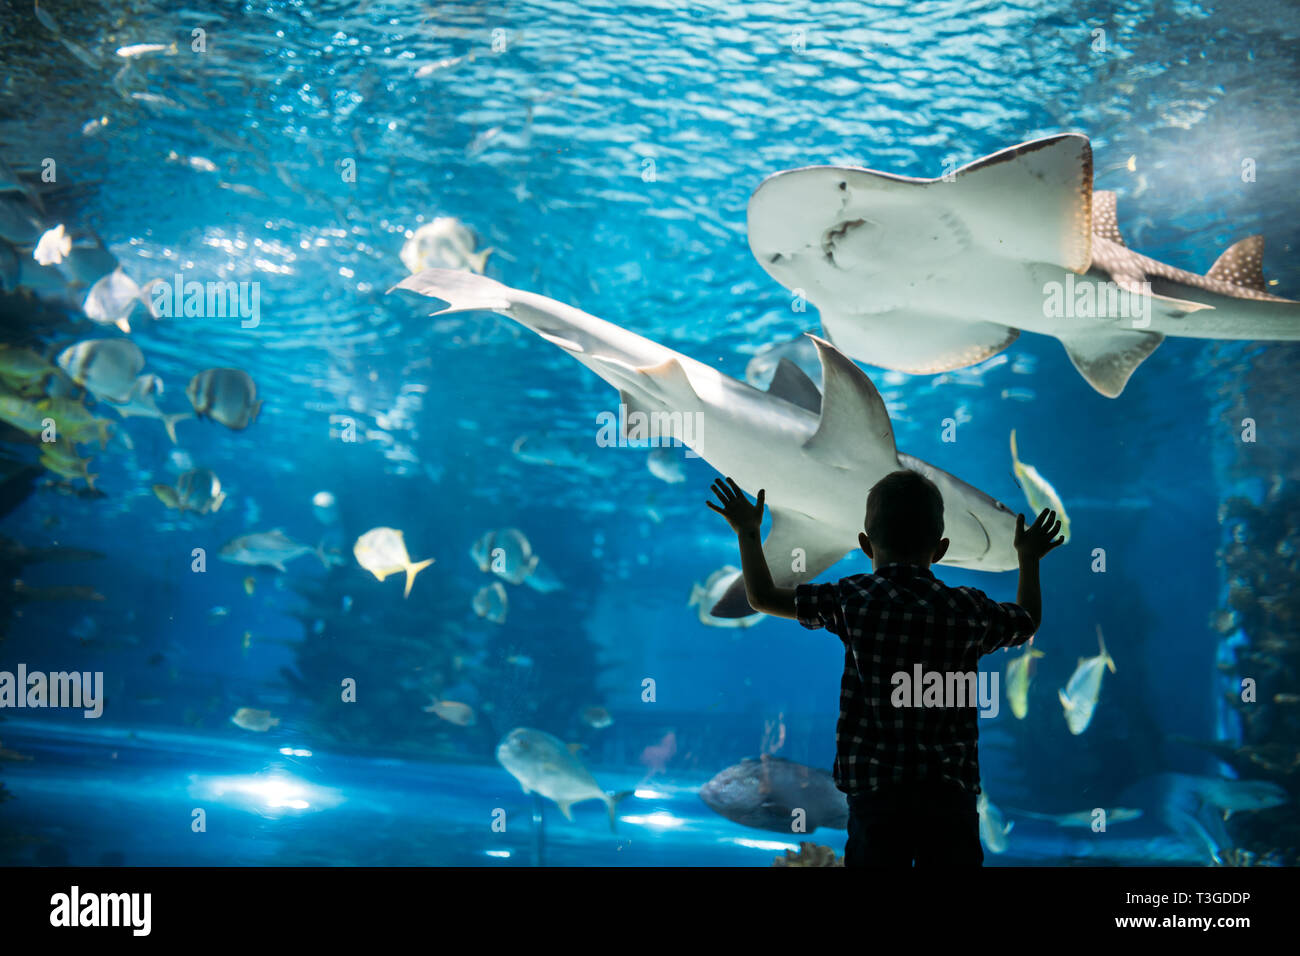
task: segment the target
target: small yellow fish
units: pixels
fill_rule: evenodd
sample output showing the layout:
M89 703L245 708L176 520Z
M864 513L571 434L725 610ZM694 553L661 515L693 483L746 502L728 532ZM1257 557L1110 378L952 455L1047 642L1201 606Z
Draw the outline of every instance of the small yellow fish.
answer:
M243 635L241 642L242 656L247 657L247 653L252 643L252 636L251 631L246 630Z
M1016 434L1014 428L1011 432L1010 442L1014 471L1028 502L1034 513L1033 517L1046 508L1055 511L1061 524L1060 533L1067 544L1070 537L1070 523L1061 500L1052 485L1043 478L1033 466L1024 464L1019 460L1017 452Z
M270 711L241 707L236 712L231 718L231 722L243 729L256 732L264 732L281 723L280 718L271 716Z
M404 597L409 596L416 575L434 562L433 558L413 563L408 554L402 531L385 527L376 527L360 536L354 544L354 555L359 564L381 581L391 574L405 572L406 578Z
M1028 708L1027 695L1030 682L1029 665L1032 660L1043 657L1044 653L1032 647L1028 647L1022 654L1009 661L1006 667L1007 697L1014 716L1018 719L1024 719Z
M40 464L55 473L67 478L80 478L86 481L88 487L93 491L95 478L99 475L89 473L88 469L91 459L81 459L69 441L63 439L54 442L42 443L39 460Z
M107 419L97 417L79 401L63 397L46 398L36 406L42 414L52 419L56 425L56 434L65 436L75 443L80 443L94 439L99 441L101 449L106 447L110 433L109 429L111 422Z
M255 590L255 579L251 576L247 576L243 581L243 587L246 594L252 596Z
M476 721L475 711L470 706L459 702L443 700L431 697L431 703L423 708L424 712L435 714L442 719L459 726L472 726Z

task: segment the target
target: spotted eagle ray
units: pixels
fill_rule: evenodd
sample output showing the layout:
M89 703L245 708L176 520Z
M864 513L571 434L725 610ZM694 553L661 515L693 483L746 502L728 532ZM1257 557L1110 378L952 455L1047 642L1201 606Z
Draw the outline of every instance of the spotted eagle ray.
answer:
M857 167L813 166L776 173L756 188L747 208L751 252L772 277L819 308L824 335L851 358L889 369L925 375L973 365L1008 347L1022 330L1056 336L1083 377L1102 395L1118 397L1136 368L1168 335L1203 339L1300 340L1300 303L1267 294L1262 269L1263 236L1251 236L1227 248L1204 277L1130 251L1118 230L1115 192L1093 190L1092 148L1086 136L1065 133L1004 149L936 179L911 178Z
M621 422L656 422L662 441L678 440L751 495L764 488L773 523L763 546L776 585L790 587L814 577L855 549L864 520L867 491L883 475L906 467L936 482L945 501L945 535L952 542L942 564L998 572L1018 566L1013 544L1015 514L1003 504L947 472L897 451L890 419L882 399L866 374L830 343L813 335L823 370L822 392L788 359L780 363L766 392L623 328L547 297L511 288L486 277L456 270L428 269L393 286L447 302L435 315L487 310L507 316L562 349L620 392ZM740 579L711 609L716 617L736 617L752 614Z

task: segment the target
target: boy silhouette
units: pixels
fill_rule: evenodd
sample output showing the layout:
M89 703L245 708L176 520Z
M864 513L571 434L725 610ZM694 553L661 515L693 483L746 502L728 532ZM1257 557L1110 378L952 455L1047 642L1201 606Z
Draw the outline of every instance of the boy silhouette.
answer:
M848 576L834 583L805 583L793 588L775 587L760 544L764 490L752 505L732 479L714 481L712 488L722 506L707 501L737 535L748 602L758 612L794 619L808 629L826 628L841 638L845 647L834 773L837 786L847 794L850 811L845 866L983 865L977 809L980 776L977 751L978 713L973 699L964 706L923 707L895 706L891 699L897 673L912 679L915 665L944 676L976 672L980 655L1029 642L1041 624L1039 560L1063 542L1055 513L1045 509L1028 529L1023 514L1018 516L1014 542L1020 562L1017 603L997 603L975 587L949 588L934 577L928 566L942 559L950 543L943 535L943 499L936 485L915 471L903 470L886 475L869 490L861 548L872 561L873 573Z

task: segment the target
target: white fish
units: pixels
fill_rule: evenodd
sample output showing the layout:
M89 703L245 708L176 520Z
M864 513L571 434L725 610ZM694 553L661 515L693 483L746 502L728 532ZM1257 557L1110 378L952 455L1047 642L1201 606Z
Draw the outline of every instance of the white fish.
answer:
M209 418L235 430L242 430L255 420L264 403L257 399L257 388L252 378L244 370L229 368L213 368L197 373L187 386L186 394L199 418Z
M531 575L538 565L539 559L532 551L532 547L526 536L519 529L509 528L487 532L474 542L470 554L480 571L493 573L512 584L521 584Z
M176 41L169 44L149 43L140 43L119 47L115 52L118 57L129 59L152 54L176 55L178 48Z
M1057 691L1071 732L1075 735L1083 734L1090 722L1098 701L1104 669L1108 668L1114 674L1116 667L1106 649L1099 625L1097 631L1100 648L1100 654L1091 658L1081 658L1065 689Z
M333 525L338 523L339 517L335 496L327 490L321 490L314 494L312 500L313 511L316 517L323 525Z
M503 127L495 126L477 133L466 146L465 153L467 157L472 158L477 156L485 150L490 142L498 137L503 131Z
M688 605L696 607L699 620L707 626L730 628L746 628L763 620L767 615L760 613L753 613L740 617L715 617L709 612L724 596L732 586L739 583L743 589L743 575L741 570L733 566L727 565L713 572L703 584L693 583Z
M983 791L977 797L977 809L979 816L979 831L981 842L989 852L997 854L1005 853L1008 847L1007 837L1014 826L1013 822L1006 821L998 807L992 803Z
M464 224L454 217L439 217L421 226L408 237L400 253L400 258L409 271L413 274L428 268L443 268L469 271L480 274L484 271L488 257L494 250L490 248L475 252L474 248L476 244L473 234Z
M500 581L496 581L491 584L480 589L472 598L472 608L477 616L498 624L504 624L508 609L508 596Z
M1052 485L1031 465L1024 464L1018 459L1016 433L1014 429L1010 432L1010 445L1012 456L1013 471L1019 482L1034 515L1040 514L1044 509L1054 510L1061 524L1060 533L1068 544L1070 537L1070 522L1060 498Z
M1138 365L1169 335L1207 339L1300 340L1300 303L1269 295L1261 267L1263 238L1255 235L1228 247L1204 277L1130 251L1118 229L1115 192L1093 191L1092 148L1086 136L1065 133L1029 142L986 156L937 179L918 179L856 167L815 166L776 173L758 187L747 206L750 250L768 274L818 307L824 332L847 355L875 366L928 375L976 364L1008 347L1023 330L1058 337L1079 373L1101 394L1117 398Z
M216 164L204 157L196 155L187 156L179 154L173 150L168 153L167 161L188 166L197 172L214 173L218 171Z
M354 544L354 555L359 564L381 581L392 574L405 572L406 578L404 597L409 597L414 580L419 571L434 563L434 558L412 563L407 551L402 531L386 527L376 527L361 535Z
M281 723L280 718L273 717L269 711L245 707L240 707L231 718L231 722L243 729L256 732L266 732Z
M224 561L251 566L269 566L281 571L285 571L285 564L301 556L314 553L327 569L331 563L321 547L312 548L292 540L280 528L271 531L250 534L231 540L221 547L219 555Z
M469 54L458 56L447 57L440 60L425 64L416 69L414 78L424 78L442 70L458 65L463 62L474 61L477 52L472 50Z
M572 820L571 808L573 804L593 799L606 803L611 829L615 828L617 803L631 795L631 791L615 794L608 793L601 789L589 771L559 739L545 732L521 727L511 731L499 744L496 755L503 767L519 781L525 793L537 793L555 802L566 819Z
M163 393L163 385L161 379L154 374L145 374L137 378L124 404L114 404L113 406L123 418L134 417L156 418L162 422L169 438L173 444L177 443L175 423L194 417L188 412L167 414L158 407L156 396Z
M59 224L46 232L41 236L33 252L33 258L43 266L57 265L70 253L72 246L71 238L67 234L63 225Z
M751 496L763 486L773 519L764 547L777 587L790 587L819 575L856 548L868 489L884 475L905 467L919 472L937 483L945 503L945 534L951 543L943 564L980 570L1001 571L1019 566L1014 546L1015 514L1000 502L934 466L897 451L886 405L866 374L830 343L817 338L826 392L818 413L729 377L704 364L615 325L554 300L464 272L431 268L395 286L450 303L434 315L484 310L506 314L566 352L619 391L628 414L658 421L720 473L731 476ZM738 581L710 614L738 618L752 614ZM806 558L799 571L792 570L790 556L797 546Z
M141 350L129 339L92 339L78 342L62 351L56 359L57 364L76 383L85 387L98 398L118 404L128 402L145 361Z
M152 280L142 288L119 267L101 278L91 287L83 304L83 309L88 318L100 324L115 325L125 333L131 333L129 319L137 303L143 303L156 319L149 292L159 280Z
M209 469L194 469L180 475L174 487L156 483L152 489L157 497L169 508L182 511L190 510L202 515L217 512L226 499L226 495L222 489L218 476Z
M650 472L661 480L671 484L681 483L686 480L685 470L680 450L667 446L661 446L651 450L647 460L647 466Z

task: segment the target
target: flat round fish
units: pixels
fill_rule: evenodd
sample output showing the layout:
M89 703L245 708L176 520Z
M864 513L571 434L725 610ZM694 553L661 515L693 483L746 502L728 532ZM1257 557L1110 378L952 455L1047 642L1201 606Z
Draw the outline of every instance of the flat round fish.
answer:
M228 368L206 369L193 377L185 390L198 416L210 418L234 430L242 430L256 418L262 404L256 397L256 386L252 378L243 370Z

